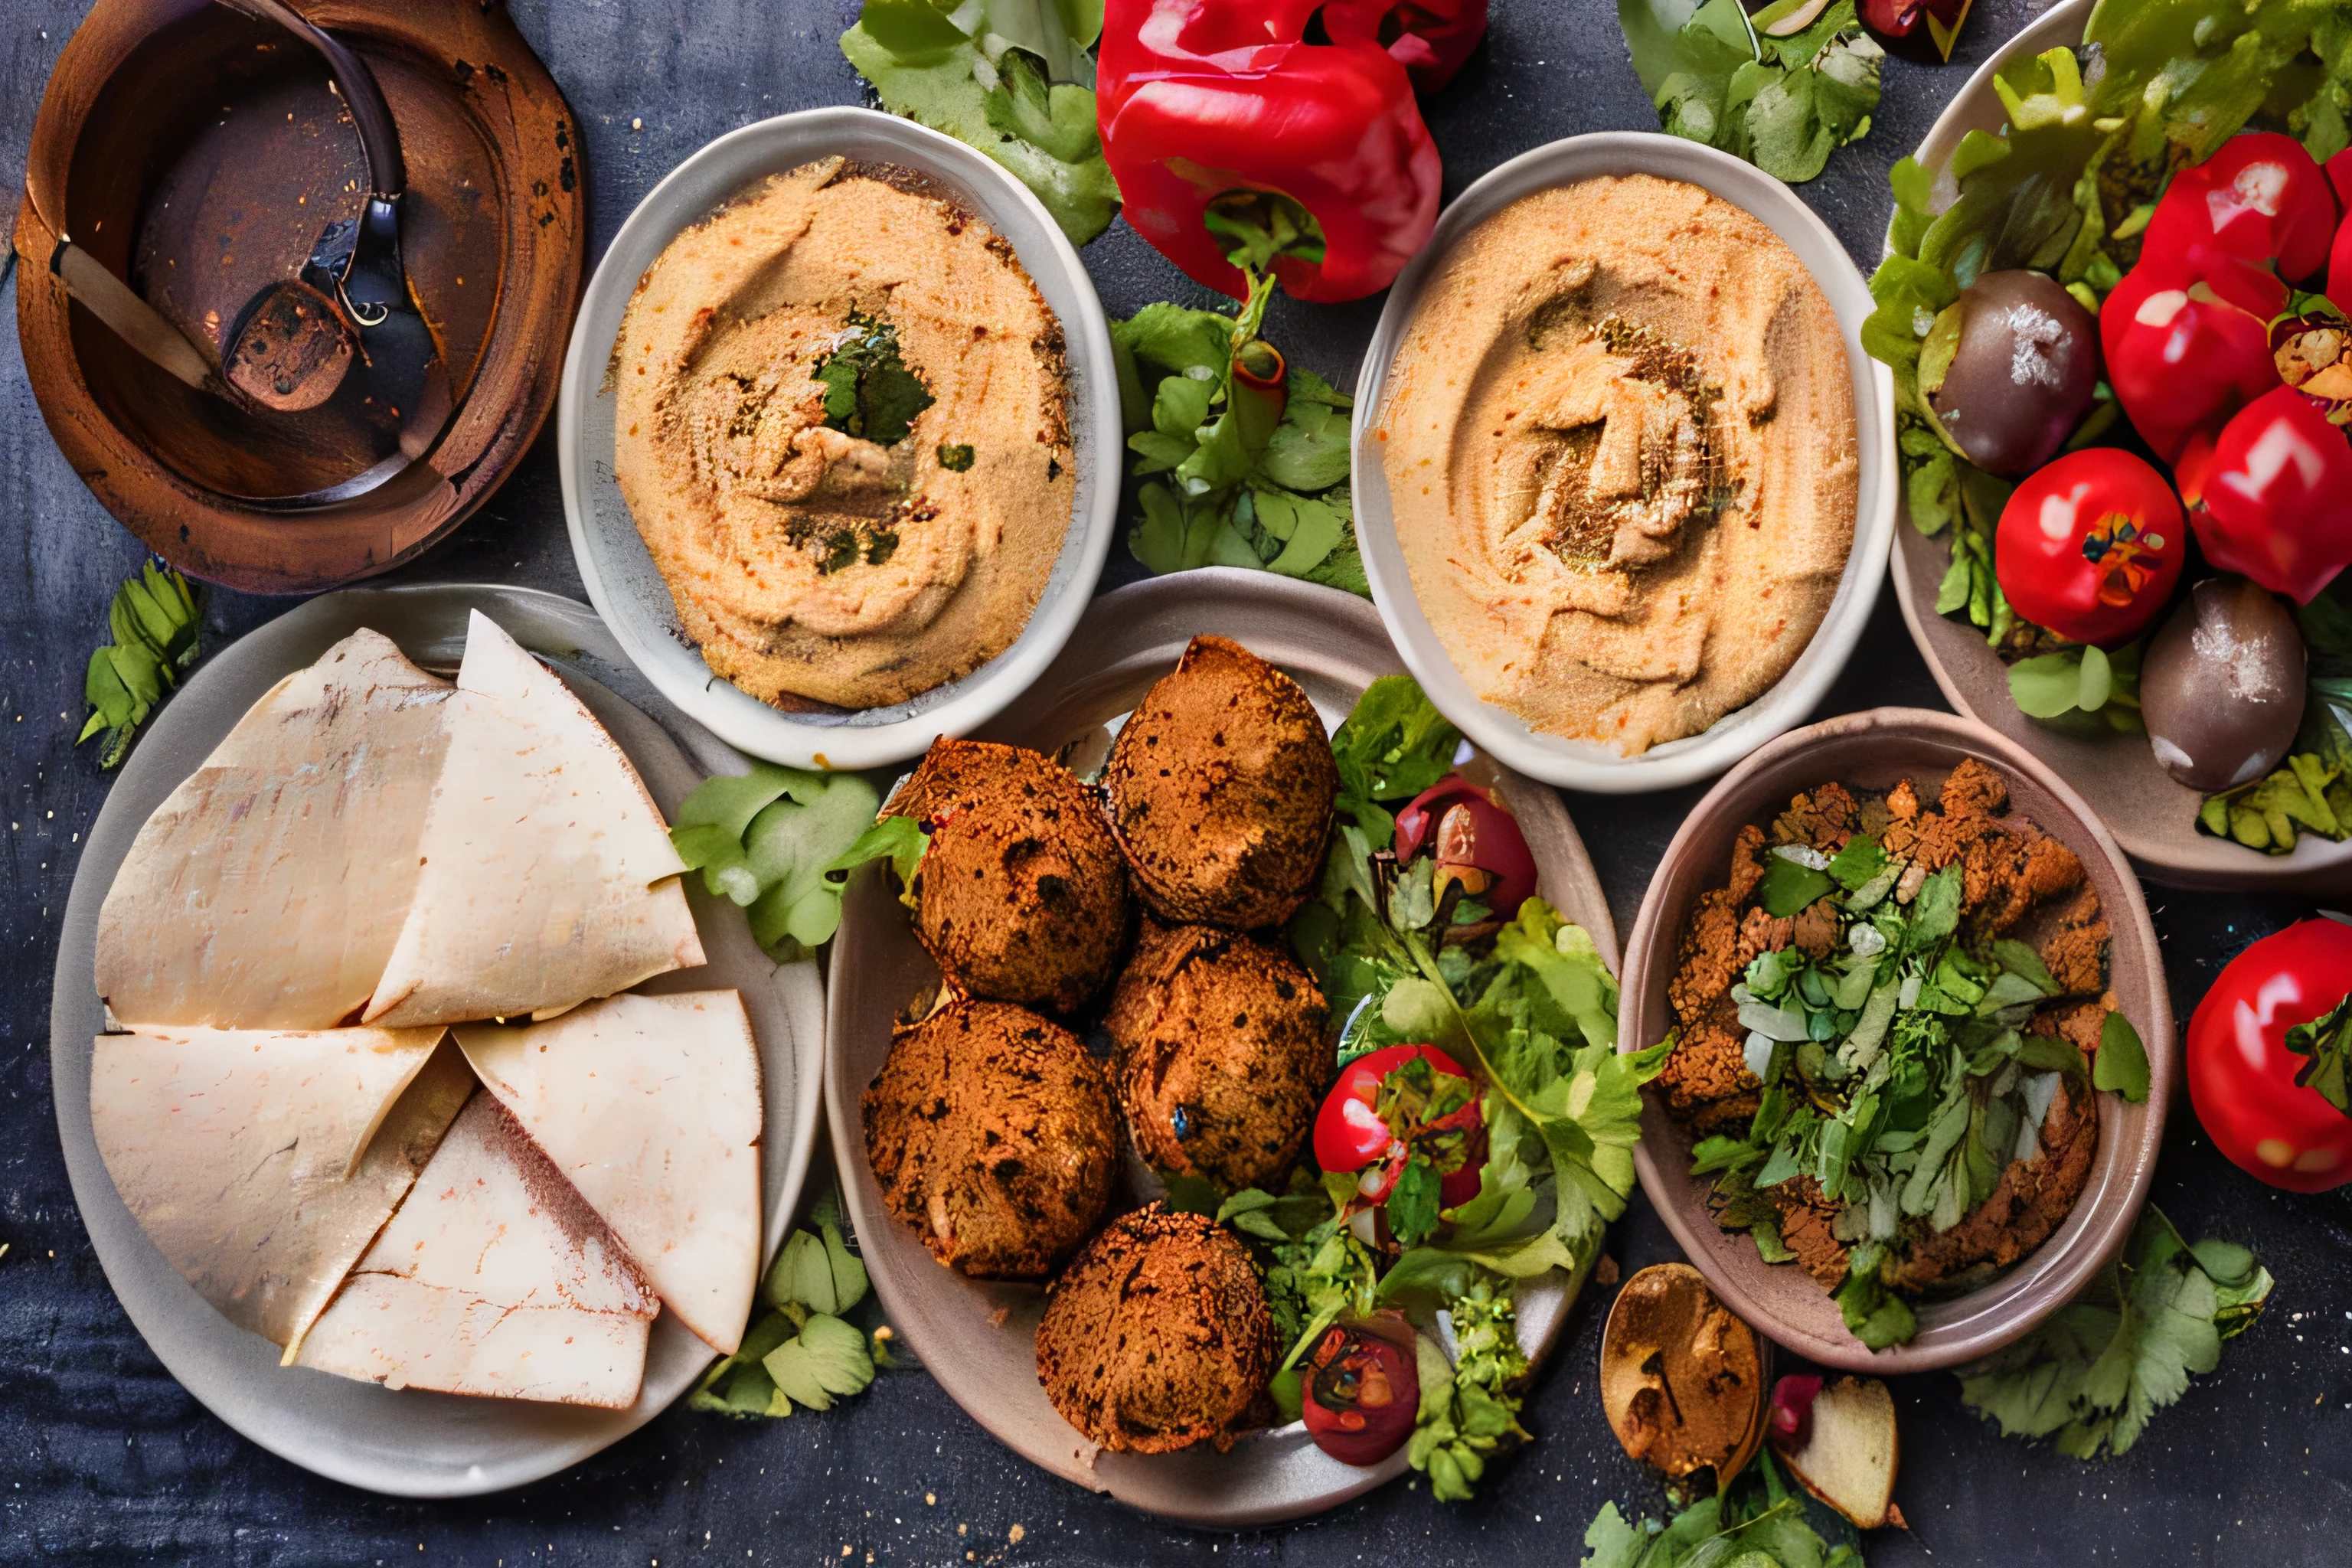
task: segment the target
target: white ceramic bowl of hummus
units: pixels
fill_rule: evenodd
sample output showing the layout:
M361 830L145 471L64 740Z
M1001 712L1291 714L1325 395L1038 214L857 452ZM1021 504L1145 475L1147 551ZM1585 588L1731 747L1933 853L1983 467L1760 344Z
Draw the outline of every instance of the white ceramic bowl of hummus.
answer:
M1375 603L1405 662L1441 710L1483 750L1513 768L1557 785L1605 793L1630 793L1678 786L1715 775L1806 719L1845 664L1874 605L1891 547L1898 482L1891 376L1859 347L1858 328L1874 308L1866 283L1832 231L1785 184L1736 158L1700 144L1654 132L1600 132L1554 142L1506 163L1470 185L1443 214L1429 247L1402 273L1388 300L1360 375L1355 404L1353 486L1360 544ZM1512 707L1483 696L1462 664L1496 658L1487 643L1515 613L1538 628L1522 633L1532 647L1545 639L1546 616L1579 605L1549 597L1539 584L1488 627L1449 608L1454 637L1481 640L1458 663L1417 588L1386 473L1392 398L1412 397L1398 367L1426 296L1451 312L1465 285L1448 267L1475 233L1527 198L1601 177L1633 174L1695 186L1737 209L1733 223L1761 222L1819 292L1795 289L1810 304L1821 377L1794 406L1837 416L1819 438L1835 450L1825 463L1806 454L1806 439L1783 439L1778 463L1812 466L1807 482L1828 498L1826 516L1809 522L1815 557L1811 582L1786 590L1810 598L1774 646L1760 630L1750 639L1785 668L1758 692L1722 682L1734 695L1693 734L1676 731L1668 704L1624 705L1619 710L1673 736L1626 750L1534 725L1517 710L1560 700L1559 692L1522 691ZM1612 553L1606 526L1594 545L1612 565L1630 550L1634 572L1652 560L1671 558L1675 521L1669 520L1647 541L1621 527ZM1782 609L1756 610L1763 573L1717 573L1741 617L1769 629ZM1414 502L1415 526L1454 529L1459 504L1451 484L1442 503ZM1751 407L1772 405L1769 377L1764 386L1708 386L1704 398L1746 398ZM1465 409L1479 390L1456 358L1445 363L1446 384L1461 384ZM1851 537L1841 564L1831 552L1851 497ZM1851 391L1852 444L1842 441L1846 390L1835 382L1840 359ZM1498 322L1524 328L1533 347L1540 319L1517 322L1512 308L1495 310ZM1660 682L1664 689L1697 685L1704 662ZM1754 267L1735 266L1720 273L1727 289L1744 288ZM1702 622L1694 643L1703 662L1720 628ZM1424 537L1410 542L1424 564L1446 555ZM1465 429L1443 447L1448 462L1472 433ZM1640 655L1646 629L1636 624L1626 647ZM1679 416L1705 425L1712 402ZM1498 349L1474 363L1482 369L1500 363ZM1754 667L1759 660L1743 656L1718 668ZM1644 337L1641 347L1673 349L1669 341ZM1611 340L1610 353L1638 352ZM1481 310L1487 294L1464 300ZM1477 677L1492 691L1494 671ZM1643 505L1654 503L1643 480Z
M667 698L739 750L790 766L866 769L915 757L940 735L961 735L985 722L1029 686L1064 647L1091 595L1115 531L1121 445L1116 375L1104 311L1077 256L1044 208L1014 177L971 148L907 120L861 108L834 107L794 112L748 125L701 147L650 192L617 233L584 292L562 378L557 418L562 489L575 557L590 598L631 659ZM1056 489L1070 499L1064 531L1036 598L1017 635L975 668L887 704L786 711L718 674L719 649L708 662L615 479L616 342L641 279L679 236L772 177L830 158L911 171L1005 241L1060 329L1067 384L1066 417L1070 475ZM943 465L960 431L947 431L937 446ZM852 554L870 563L877 554L863 535ZM961 627L952 611L938 612L940 627ZM979 477L958 468L948 482Z

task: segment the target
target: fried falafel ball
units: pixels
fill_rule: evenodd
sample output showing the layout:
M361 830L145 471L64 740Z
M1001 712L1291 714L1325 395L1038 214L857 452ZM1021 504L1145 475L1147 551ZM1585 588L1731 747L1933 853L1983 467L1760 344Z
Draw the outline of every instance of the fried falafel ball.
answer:
M1229 1193L1257 1185L1276 1190L1304 1143L1333 1068L1324 1037L1328 1005L1311 975L1286 953L1258 938L1216 927L1163 925L1147 917L1136 953L1120 977L1105 1025L1119 1053L1119 1093L1139 1151L1156 1167L1207 1179Z
M941 738L889 808L925 822L931 837L915 876L917 934L948 979L971 995L1066 1012L1080 1006L1108 981L1125 934L1128 906L1127 870L1094 795L1054 761L1025 748Z
M895 1216L916 1228L939 1261L978 1278L1040 1279L1048 1275L1092 1234L1110 1205L1119 1168L1116 1107L1108 1072L1067 1030L1022 1007L966 1000L950 1005L898 1036L863 1101L866 1152L883 1199Z
M1153 686L1119 731L1104 775L1110 818L1145 903L1166 920L1254 929L1279 923L1297 909L1318 877L1339 780L1326 731L1307 695L1284 672L1225 638L1204 635L1192 639L1175 670Z
M1265 1388L1281 1350L1260 1278L1244 1244L1204 1215L1167 1212L1156 1205L1113 1219L1052 1285L1036 1336L1038 1375L1055 1408L1073 1426L1108 1450L1159 1454L1209 1440L1224 1447L1235 1424Z

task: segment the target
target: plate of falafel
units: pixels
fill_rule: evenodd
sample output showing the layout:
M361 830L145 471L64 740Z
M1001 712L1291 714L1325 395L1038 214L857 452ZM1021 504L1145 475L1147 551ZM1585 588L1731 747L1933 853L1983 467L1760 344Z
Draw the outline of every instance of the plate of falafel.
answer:
M924 833L914 868L866 866L849 883L831 968L826 1097L845 1204L892 1326L966 1412L1032 1462L1149 1512L1202 1525L1246 1527L1317 1513L1414 1468L1443 1495L1468 1495L1489 1454L1525 1440L1517 1395L1553 1342L1632 1182L1641 1080L1656 1064L1615 1053L1616 938L1597 878L1558 795L1474 752L1410 680L1371 607L1346 594L1258 573L1208 569L1135 584L1095 601L1068 653L979 737L938 742L883 807Z

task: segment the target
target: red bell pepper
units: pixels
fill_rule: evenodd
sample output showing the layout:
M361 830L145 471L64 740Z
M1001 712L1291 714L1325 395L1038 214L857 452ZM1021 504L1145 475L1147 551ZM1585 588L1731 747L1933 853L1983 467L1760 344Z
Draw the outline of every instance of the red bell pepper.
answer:
M2352 1052L2352 926L2325 918L2304 921L2253 943L2227 965L2199 1005L2188 1028L2186 1052L2188 1086L2198 1119L2221 1152L2246 1172L2274 1186L2306 1193L2328 1190L2352 1180L2352 1095L2346 1085L2347 1054Z
M1514 816L1492 794L1454 773L1423 792L1396 816L1395 850L1400 863L1411 862L1427 843L1438 862L1433 891L1442 898L1445 881L1462 880L1466 894L1486 904L1498 917L1510 920L1536 889L1538 868Z
M1400 0L1387 6L1378 21L1377 35L1391 56L1405 67L1415 89L1421 92L1435 91L1452 79L1483 37L1488 19L1488 0Z
M2221 431L2201 484L2201 502L2190 519L2209 563L2221 570L2240 573L2263 586L2306 605L2352 561L2352 446L2343 429L2330 423L2315 400L2283 384L2238 413Z
M2204 163L2182 170L2173 177L2147 227L2141 257L2178 257L2199 244L2209 244L2251 263L2275 268L2287 281L2302 281L2324 266L2338 218L2337 202L2328 177L2296 140L2277 132L2251 132L2231 138Z
M2162 459L2173 464L2198 433L2214 434L2239 408L2281 384L2270 345L2269 322L2284 310L2288 293L2273 275L2202 244L2174 254L2145 257L2104 300L2099 315L2103 353L2110 385L2130 423Z
M1353 300L1383 289L1431 235L1438 206L1442 163L1414 100L1407 70L1379 41L1384 5L1374 0L1108 0L1097 69L1099 138L1131 226L1195 280L1240 300L1250 295L1250 278L1230 259L1236 227L1276 235L1267 269L1294 298L1328 302ZM1308 22L1319 15L1326 41L1307 41ZM1291 223L1293 205L1310 222Z
M2090 447L2062 457L2031 475L2012 492L2000 518L1995 541L1995 575L2011 604L2026 618L2072 641L2112 646L2138 633L2171 597L2189 550L2183 509L2164 477L2141 458L2119 448Z

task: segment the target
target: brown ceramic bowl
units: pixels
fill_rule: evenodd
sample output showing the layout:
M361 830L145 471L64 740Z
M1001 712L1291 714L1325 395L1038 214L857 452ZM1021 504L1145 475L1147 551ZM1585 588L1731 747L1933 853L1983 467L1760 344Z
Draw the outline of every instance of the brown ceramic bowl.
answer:
M2110 988L2147 1047L2152 1082L2147 1103L2132 1106L2113 1093L2098 1095L2099 1144L2092 1173L2070 1215L2041 1247L1988 1286L1950 1299L1916 1302L1919 1331L1910 1343L1874 1353L1849 1333L1832 1298L1792 1265L1765 1265L1746 1233L1721 1230L1706 1206L1710 1184L1687 1174L1692 1137L1665 1113L1661 1097L1645 1092L1642 1137L1634 1159L1643 1191L1724 1303L1782 1346L1825 1365L1881 1375L1953 1367L2014 1342L2078 1292L2126 1237L2148 1191L2176 1071L2175 1032L2158 943L2139 887L2122 851L2088 805L2056 773L2014 742L1969 720L1920 710L1884 709L1842 716L1780 737L1735 767L1692 811L1658 865L1626 948L1618 1048L1629 1053L1662 1039L1673 1023L1666 995L1690 910L1701 892L1722 882L1738 828L1770 818L1794 794L1827 781L1879 790L1909 777L1925 795L1966 757L1997 768L2010 784L2011 810L2065 844L2080 857L2111 927Z
M1349 1467L1321 1452L1298 1423L1246 1435L1223 1454L1207 1444L1162 1455L1105 1452L1062 1419L1036 1377L1034 1337L1045 1294L1037 1284L976 1280L939 1266L917 1236L885 1209L865 1150L861 1098L888 1053L895 1014L939 976L877 867L852 878L832 955L827 1004L826 1110L844 1200L887 1320L944 1389L976 1421L1019 1455L1051 1472L1148 1512L1202 1527L1244 1529L1314 1515L1395 1478L1407 1468L1402 1449L1373 1467ZM1347 594L1262 572L1208 567L1137 584L1094 600L1067 647L1039 681L978 734L1053 752L1128 712L1198 633L1226 635L1280 667L1299 682L1328 725L1337 725L1373 678L1403 670L1371 605ZM1618 950L1606 900L1577 832L1555 791L1477 757L1462 771L1497 791L1517 816L1538 867L1538 893L1590 932L1604 962L1615 968ZM1520 1349L1538 1363L1556 1342L1580 1284L1557 1272L1521 1289L1518 1321Z
M2121 846L2152 882L2191 889L2251 889L2285 893L2336 892L2352 884L2352 842L2336 843L2306 832L2290 855L2272 856L2197 831L2196 819L2202 795L2174 781L2160 769L2144 736L2116 734L2084 737L2059 732L2019 712L2010 694L2006 668L1968 622L1936 614L1933 606L1950 560L1950 532L1931 538L1906 525L1895 528L1892 578L1906 622L1940 689L1958 710L1985 722L2039 758L2092 801ZM1997 134L2006 118L1993 81L2005 62L2080 41L2093 9L2091 0L2063 0L2018 33L1963 86L1915 153L1919 164L1933 172L1944 171L1963 136L1972 130Z
M27 375L50 433L100 501L150 548L189 574L254 594L311 593L395 567L446 535L484 501L523 458L551 406L584 267L587 205L575 117L502 5L394 0L298 0L300 13L362 57L388 103L407 174L400 246L413 300L432 324L448 371L454 412L417 463L362 489L397 453L356 399L361 388L301 413L264 413L183 383L134 351L71 295L51 264L61 234L143 299L215 367L245 301L295 276L325 221L356 213L370 175L357 133L322 62L283 29L209 0L98 0L59 54L34 125L16 233L18 331Z

